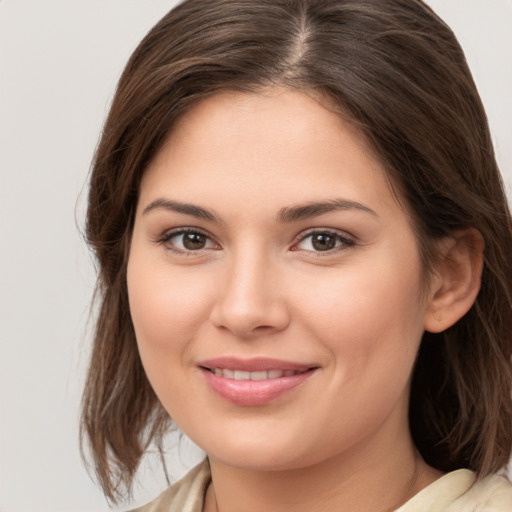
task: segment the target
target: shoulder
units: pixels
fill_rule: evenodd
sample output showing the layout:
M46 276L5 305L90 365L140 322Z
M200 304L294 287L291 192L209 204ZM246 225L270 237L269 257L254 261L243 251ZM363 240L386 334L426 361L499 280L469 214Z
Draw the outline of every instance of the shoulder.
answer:
M202 512L203 508L205 494L211 479L210 469L207 459L202 462L191 470L180 480L170 487L154 500L146 505L133 510L130 512Z
M449 509L449 512L456 511L481 512L512 512L512 485L505 477L497 475L491 475L477 481L468 491L454 502L453 507Z
M475 481L475 474L471 471L463 469L446 474L442 477L424 489L395 512L512 512L512 485L504 476L492 475Z

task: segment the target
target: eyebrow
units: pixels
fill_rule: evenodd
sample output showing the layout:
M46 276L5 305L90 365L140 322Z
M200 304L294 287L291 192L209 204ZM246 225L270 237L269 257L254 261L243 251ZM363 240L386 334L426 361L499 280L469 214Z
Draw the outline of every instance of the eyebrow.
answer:
M316 202L311 202L301 205L290 207L284 207L277 213L276 220L279 223L288 223L296 221L316 217L333 211L348 210L357 210L378 217L377 213L368 207L358 202L344 199L333 199L328 201ZM216 215L213 211L199 206L188 203L184 203L163 198L157 198L144 208L143 215L160 208L191 216L219 224L223 223L220 217Z
M220 224L222 223L221 219L212 211L196 205L174 201L163 198L157 198L144 208L143 213L144 215L156 209L162 208L163 209L169 210L198 218Z
M376 217L378 217L378 215L375 211L364 205L358 202L344 199L332 199L332 200L320 202L312 202L302 205L282 208L277 215L277 222L282 223L286 223L316 217L333 211L346 210L356 210L364 212Z

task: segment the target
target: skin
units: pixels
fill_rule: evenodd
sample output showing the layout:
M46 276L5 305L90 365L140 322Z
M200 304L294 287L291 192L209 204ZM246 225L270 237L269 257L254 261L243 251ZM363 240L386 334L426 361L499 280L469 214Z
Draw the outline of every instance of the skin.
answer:
M259 94L224 93L202 101L184 115L143 175L130 252L127 277L131 312L143 365L158 397L179 428L208 453L213 474L204 509L226 512L326 510L376 511L394 509L441 475L423 462L412 443L407 420L410 376L424 329L439 330L454 322L471 303L471 294L466 293L464 305L453 308L462 274L449 278L441 271L427 291L422 284L420 258L409 215L394 199L382 167L355 128L304 93L283 89L271 89ZM251 407L234 404L212 392L197 364L203 360L226 356L244 359L262 356L308 364L317 368L304 383L267 404ZM277 220L282 209L340 199L357 204L305 218ZM215 220L173 209L163 201L192 204L215 214ZM332 250L318 251L312 240L311 229L318 235L327 231L336 243ZM172 231L190 227L200 232L199 249L186 248L183 235ZM464 268L469 276L472 266L460 264L449 268ZM447 251L460 246L456 241L446 245ZM469 261L461 250L460 262Z

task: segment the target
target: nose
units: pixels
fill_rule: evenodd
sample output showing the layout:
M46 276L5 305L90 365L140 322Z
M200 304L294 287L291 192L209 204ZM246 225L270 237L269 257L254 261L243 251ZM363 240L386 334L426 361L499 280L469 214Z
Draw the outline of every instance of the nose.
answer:
M249 339L264 335L269 335L283 330L288 326L290 318L283 288L280 284L280 271L267 257L252 255L241 255L227 263L221 275L216 301L211 311L211 322L218 328L227 330L238 338Z

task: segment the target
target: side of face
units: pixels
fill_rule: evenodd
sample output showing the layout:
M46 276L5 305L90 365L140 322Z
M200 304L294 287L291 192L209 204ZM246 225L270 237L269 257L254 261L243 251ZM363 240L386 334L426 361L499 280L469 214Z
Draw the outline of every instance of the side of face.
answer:
M408 214L394 200L382 168L353 127L303 93L277 89L258 94L226 93L202 101L184 116L148 168L142 180L128 264L128 287L131 313L143 366L156 393L175 423L211 457L236 467L270 469L304 467L337 455L359 452L374 444L393 451L390 440L408 436L407 413L410 375L425 326L432 327L436 288L425 295L422 285L420 257ZM251 375L278 366L295 374L277 377L281 380L296 378L298 384L276 386L268 373L258 385L232 383L236 365Z

